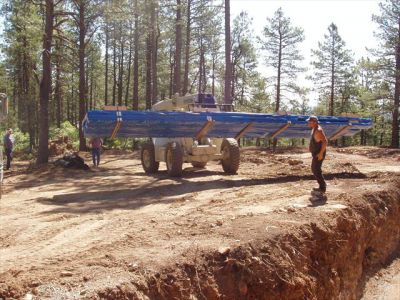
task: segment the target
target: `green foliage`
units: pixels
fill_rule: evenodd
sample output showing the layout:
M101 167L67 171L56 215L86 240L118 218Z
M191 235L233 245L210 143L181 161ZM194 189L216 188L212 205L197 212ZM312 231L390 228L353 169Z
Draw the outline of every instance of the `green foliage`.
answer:
M400 22L400 0L386 0L380 3L380 7L381 15L373 15L373 20L378 24L378 30L375 34L379 41L379 48L371 51L378 58L379 66L379 70L384 77L388 84L390 84L390 96L392 108L392 118L391 146L396 148L400 147L399 111L400 107L400 30L399 26Z
M265 113L274 111L271 102L269 93L267 91L267 79L258 74L257 78L250 88L249 99L244 100L243 102L239 102L235 107L235 111L243 111L261 113Z
M18 128L13 131L14 143L14 151L17 152L27 152L29 149L29 135L25 133L21 132Z
M232 55L233 77L232 87L233 89L233 102L241 106L245 105L245 101L253 101L249 97L250 90L257 82L259 75L256 71L257 65L257 58L253 32L251 28L252 24L252 20L249 16L247 12L242 12L233 20L232 41Z
M106 138L104 140L104 148L107 149L128 150L138 150L142 144L146 142L149 139L145 138L118 138L114 139Z
M68 121L66 121L62 123L60 128L53 126L50 128L49 135L50 140L55 140L62 137L66 137L67 136L69 141L71 141L74 148L77 148L79 143L79 132L78 128L73 125Z

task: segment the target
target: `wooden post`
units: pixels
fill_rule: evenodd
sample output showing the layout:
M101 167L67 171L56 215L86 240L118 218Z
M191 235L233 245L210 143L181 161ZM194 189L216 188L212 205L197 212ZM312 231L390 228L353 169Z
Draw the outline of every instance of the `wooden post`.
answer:
M197 140L199 140L203 138L210 130L214 125L215 123L216 122L210 119L206 121L206 122L196 135L195 138Z
M274 139L275 138L284 131L291 125L291 122L289 121L288 120L287 124L286 124L281 127L271 135L269 137L270 139Z
M236 140L238 140L255 125L254 124L252 121L251 123L247 124L235 137Z
M330 137L329 138L328 140L334 140L336 139L345 133L349 129L353 126L350 122L349 124L343 127L336 132Z

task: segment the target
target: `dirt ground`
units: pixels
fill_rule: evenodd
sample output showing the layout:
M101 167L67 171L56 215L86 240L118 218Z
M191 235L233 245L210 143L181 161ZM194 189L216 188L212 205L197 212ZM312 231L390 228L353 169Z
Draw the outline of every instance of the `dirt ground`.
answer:
M341 265L343 276L330 275L329 282L317 284L325 273L314 264L320 260L302 241L308 241L308 229L319 234L320 228L337 226L341 232L339 219L345 214L355 215L348 207L362 210L362 205L373 207L377 211L390 211L384 215L391 218L391 207L399 204L400 176L400 151L365 147L330 150L323 167L328 184L327 201L310 202L310 191L316 184L310 172L310 156L305 149L292 149L273 154L269 150L243 149L239 174L230 176L224 174L220 164L210 162L205 169L195 169L187 164L182 178L169 178L162 163L158 174L150 177L143 172L138 153L110 152L103 154L101 165L88 171L65 169L51 165L36 169L21 161L15 163L12 171L6 173L0 207L0 298L53 299L317 299L359 299L359 282L346 294L346 283L337 279L354 272ZM223 277L244 264L251 267L239 269L255 273L262 261L264 270L274 270L269 279L254 281ZM392 240L381 254L380 260L400 244ZM311 261L307 270L288 272L301 261L305 264ZM294 249L304 249L302 253L284 248L285 238L290 240ZM372 230L364 229L359 233L367 249L370 241L362 236ZM321 294L321 290L328 290L331 284L339 294ZM395 230L394 235L400 235L400 230L393 223L386 231ZM265 285L271 286L271 297L265 295ZM385 195L390 203L381 204L380 195ZM348 223L342 234L348 234L353 223ZM362 276L363 270L356 269L357 279ZM332 250L339 245L341 240L335 239ZM274 245L285 250L275 254ZM261 259L264 249L268 254L268 259ZM348 247L348 253L356 252L355 248ZM84 154L86 160L91 167L89 156ZM365 224L363 215L358 224ZM330 274L335 272L333 268L325 271ZM400 271L398 262L393 268ZM358 249L363 254L372 252ZM253 278L249 272L245 278ZM357 231L358 222L352 230Z
M388 267L384 268L378 272L367 282L362 300L391 300L400 299L400 258L391 263Z

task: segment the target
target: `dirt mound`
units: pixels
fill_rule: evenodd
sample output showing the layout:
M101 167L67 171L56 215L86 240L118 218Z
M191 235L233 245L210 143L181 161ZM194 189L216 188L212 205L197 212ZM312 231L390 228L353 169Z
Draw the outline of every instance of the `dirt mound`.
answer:
M370 158L376 158L374 159L386 157L390 158L394 158L398 160L400 159L400 149L387 148L367 147L349 147L345 148L337 148L336 151L340 153L354 154L366 156Z
M81 157L76 153L72 153L70 154L66 154L61 158L56 160L54 163L55 166L59 166L65 168L72 168L77 169L88 170L90 169L88 165L86 164L85 163L83 158Z
M69 137L67 136L64 136L60 137L58 139L49 141L49 155L52 156L58 156L63 154L68 151L72 151L73 150L73 146L71 142L69 141Z

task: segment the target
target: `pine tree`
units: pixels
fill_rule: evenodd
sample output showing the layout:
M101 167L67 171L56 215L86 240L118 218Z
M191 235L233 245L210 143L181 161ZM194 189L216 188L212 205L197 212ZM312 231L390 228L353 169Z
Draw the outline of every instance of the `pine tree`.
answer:
M352 62L350 51L345 48L345 43L339 35L337 26L332 23L328 28L328 34L324 35L324 41L318 43L318 50L312 50L312 55L314 59L311 63L315 70L313 76L311 77L318 86L320 90L321 94L329 94L328 114L333 116L335 112L335 99L337 99L340 90L349 74Z
M303 29L292 26L290 18L284 16L284 13L280 7L275 13L273 17L267 19L268 23L263 29L264 38L262 41L262 49L266 51L266 62L267 66L271 67L276 71L276 75L274 78L276 81L276 94L275 111L280 111L282 90L293 88L291 82L295 79L298 73L304 70L303 68L299 67L299 63L303 58L300 54L298 47L299 45L304 39Z
M393 100L392 113L392 122L391 147L396 148L400 148L399 139L399 129L400 85L400 0L386 0L380 4L381 16L374 15L373 20L379 25L379 31L375 35L380 41L380 49L373 52L379 57L381 65L381 69L386 71L386 76L389 78L394 90L392 96Z
M53 38L55 11L54 13L55 5L54 0L45 0L45 27L43 37L42 64L42 78L40 84L40 112L39 135L39 145L37 161L38 164L47 163L49 155L48 145L49 143L49 101L51 92L52 80L51 73L52 75L51 57Z
M251 29L252 21L249 17L247 12L242 12L233 20L232 39L232 72L233 76L232 87L232 94L234 101L242 105L244 105L245 97L249 92L249 90L257 75L255 70L257 66L257 59L253 33Z

